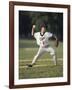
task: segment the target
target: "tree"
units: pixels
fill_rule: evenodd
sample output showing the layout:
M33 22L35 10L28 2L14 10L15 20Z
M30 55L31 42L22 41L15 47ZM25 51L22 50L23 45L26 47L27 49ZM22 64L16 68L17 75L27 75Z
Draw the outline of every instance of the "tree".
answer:
M64 39L63 38L63 14L61 13L57 13L53 12L55 13L51 12L36 12L32 11L34 12L30 11L31 12L27 11L20 11L19 14L19 23L20 31L19 29L20 33L20 36L24 35L25 37L29 37L27 36L31 35L31 29L33 24L36 24L36 31L39 31L40 29L40 25L41 23L45 23L46 25L47 31L51 32L57 35L60 40Z

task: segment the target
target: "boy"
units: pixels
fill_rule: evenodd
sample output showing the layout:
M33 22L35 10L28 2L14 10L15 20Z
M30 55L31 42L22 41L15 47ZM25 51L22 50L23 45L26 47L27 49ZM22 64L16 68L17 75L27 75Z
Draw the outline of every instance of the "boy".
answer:
M53 37L54 39L55 37L56 43L56 47L58 47L58 40L56 36L49 32L46 32L46 29L45 24L41 24L40 28L40 32L35 32L35 29L36 25L33 25L32 30L32 35L36 40L38 46L39 44L39 49L33 60L31 64L28 64L28 67L32 67L35 63L36 61L43 53L48 52L49 52L53 59L54 65L56 65L57 61L55 50L49 45L49 38Z

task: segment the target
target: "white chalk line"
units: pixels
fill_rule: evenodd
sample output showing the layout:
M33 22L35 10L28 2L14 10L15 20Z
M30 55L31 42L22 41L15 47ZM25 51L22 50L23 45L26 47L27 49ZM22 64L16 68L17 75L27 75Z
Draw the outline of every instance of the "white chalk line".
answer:
M46 66L57 66L53 64L52 65L41 64L41 65L34 65L33 67L46 67ZM29 68L27 65L21 66L19 68ZM41 61L48 61L49 60L51 61L52 59L43 59ZM59 60L62 61L63 58L58 58L58 62ZM27 61L30 61L30 60L27 60ZM26 60L24 60L26 62ZM30 67L30 68L32 68ZM22 60L23 61L23 60ZM40 61L40 60L39 60ZM61 65L62 65L62 64Z
M37 67L41 67L52 66L57 66L55 65L48 65L44 64L46 65L35 65L32 67L28 67L27 65L23 66L18 67L20 68L30 68ZM62 64L61 63L61 65L62 65Z
M27 60L29 59L25 60L27 59L23 60L25 59L20 59L20 62L27 62L32 61L31 59ZM38 61L51 61L53 59L38 59ZM63 58L59 58L56 60L61 61L63 60Z

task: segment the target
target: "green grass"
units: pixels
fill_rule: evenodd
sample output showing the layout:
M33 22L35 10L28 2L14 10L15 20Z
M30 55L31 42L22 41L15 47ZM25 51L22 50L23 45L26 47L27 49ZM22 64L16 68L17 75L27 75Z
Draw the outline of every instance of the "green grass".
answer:
M33 58L36 54L38 50L39 47L36 45L36 41L34 40L20 40L19 43L19 79L34 78L39 78L54 77L62 77L63 75L63 59L62 61L63 55L63 43L61 42L59 43L59 47L57 48L54 47L54 43L55 45L54 41L50 41L50 45L54 48L55 48L57 55L58 60L57 61L57 66L54 65L52 59L52 58L49 53L45 53L42 57L38 59L35 66L30 68L26 67L26 64L28 64L32 62ZM59 60L60 59L62 60Z

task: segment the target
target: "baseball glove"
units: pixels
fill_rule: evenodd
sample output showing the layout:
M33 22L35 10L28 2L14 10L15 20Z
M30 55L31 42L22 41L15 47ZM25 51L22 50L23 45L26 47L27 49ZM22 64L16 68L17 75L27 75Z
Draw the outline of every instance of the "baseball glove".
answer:
M54 46L58 47L59 43L58 39L57 41L56 39L56 45Z

